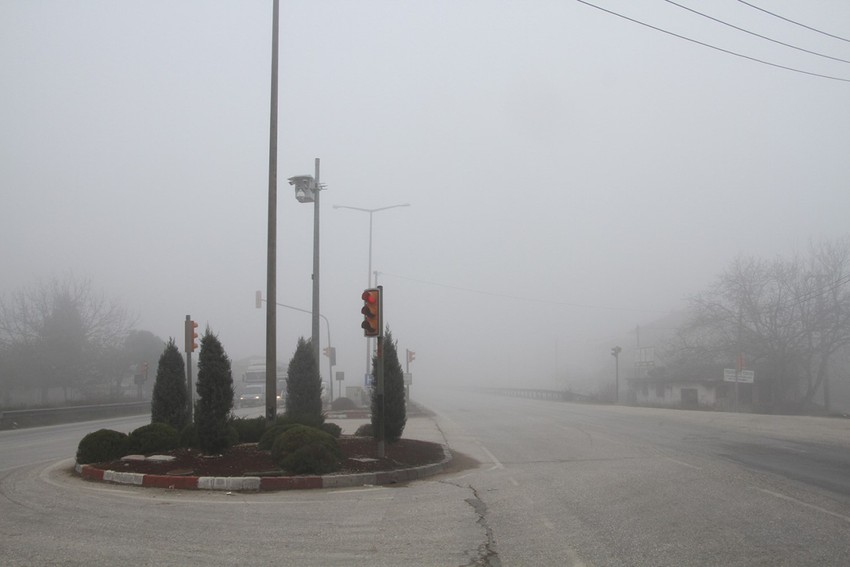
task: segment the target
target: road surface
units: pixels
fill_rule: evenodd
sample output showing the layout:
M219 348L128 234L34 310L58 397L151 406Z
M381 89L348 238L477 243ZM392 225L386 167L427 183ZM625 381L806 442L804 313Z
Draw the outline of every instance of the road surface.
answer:
M150 489L83 482L68 472L77 442L86 432L103 427L128 431L144 423L140 417L0 433L0 556L4 565L367 565L558 565L847 565L850 548L850 421L799 417L745 415L573 404L511 398L468 392L448 392L418 397L435 415L410 419L405 436L443 442L477 464L403 486L250 494ZM361 422L339 422L348 434Z

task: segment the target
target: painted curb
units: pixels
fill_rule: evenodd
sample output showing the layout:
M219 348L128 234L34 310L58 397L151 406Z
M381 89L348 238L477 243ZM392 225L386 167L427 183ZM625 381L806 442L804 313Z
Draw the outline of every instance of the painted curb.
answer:
M439 473L452 461L452 455L447 446L442 445L444 456L440 462L412 468L389 471L343 475L303 476L235 477L216 477L174 476L132 473L98 469L90 465L75 464L75 471L85 480L96 481L156 488L211 490L234 492L247 492L293 490L325 488L347 488L361 486L371 486L401 483L425 478Z

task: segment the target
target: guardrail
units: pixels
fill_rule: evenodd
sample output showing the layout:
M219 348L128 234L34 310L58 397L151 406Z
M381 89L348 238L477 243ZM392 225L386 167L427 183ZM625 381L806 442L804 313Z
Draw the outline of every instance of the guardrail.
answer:
M486 388L482 390L487 393L512 397L519 397L533 399L540 399L556 401L572 401L591 402L598 401L592 396L586 395L564 390L553 390L526 388Z
M151 402L149 401L61 407L17 410L0 410L0 429L7 429L31 427L100 419L115 417L146 414L150 412Z

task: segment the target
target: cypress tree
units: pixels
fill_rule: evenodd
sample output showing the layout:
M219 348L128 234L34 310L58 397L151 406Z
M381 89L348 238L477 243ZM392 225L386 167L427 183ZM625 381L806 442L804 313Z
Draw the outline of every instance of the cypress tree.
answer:
M406 400L403 371L398 358L397 344L393 339L388 327L383 340L384 372L384 407L385 441L392 443L401 438L406 422ZM373 433L377 436L378 418L379 414L378 410L377 387L372 388L371 405ZM377 355L373 359L373 376L377 377Z
M321 379L313 351L312 342L301 337L298 341L296 350L289 364L286 388L285 413L290 419L310 425L317 425L323 422L321 393L322 389Z
M159 359L152 395L151 408L151 423L165 423L179 431L188 424L188 395L185 377L185 364L173 338L169 338L165 348Z
M208 327L201 339L198 367L197 388L198 399L195 410L195 423L201 450L207 454L219 453L229 445L228 434L228 421L233 407L234 391L230 360L217 337Z

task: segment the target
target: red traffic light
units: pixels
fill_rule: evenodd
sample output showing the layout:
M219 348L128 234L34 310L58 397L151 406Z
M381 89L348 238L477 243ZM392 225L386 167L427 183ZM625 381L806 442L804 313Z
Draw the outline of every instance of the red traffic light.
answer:
M199 347L197 342L198 336L196 330L198 326L198 323L190 319L186 319L185 324L185 352L193 352Z
M365 317L361 325L364 331L364 335L368 337L379 336L381 327L381 291L379 287L365 290L362 294L361 297L364 302L361 312Z

